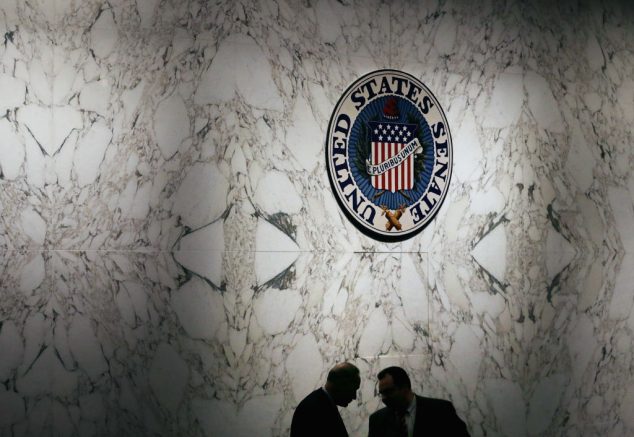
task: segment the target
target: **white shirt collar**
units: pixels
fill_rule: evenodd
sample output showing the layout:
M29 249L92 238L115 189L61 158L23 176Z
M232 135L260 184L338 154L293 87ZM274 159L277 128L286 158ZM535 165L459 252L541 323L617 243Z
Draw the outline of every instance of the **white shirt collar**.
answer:
M415 394L407 409L408 414L413 417L415 415L416 409L416 397Z
M332 397L326 389L322 386L321 388L324 393L325 393L332 404L333 405L336 407L336 405Z
M406 411L407 413L406 417L406 421L408 436L411 437L413 436L415 424L416 416L416 407L417 409L416 397L414 396Z

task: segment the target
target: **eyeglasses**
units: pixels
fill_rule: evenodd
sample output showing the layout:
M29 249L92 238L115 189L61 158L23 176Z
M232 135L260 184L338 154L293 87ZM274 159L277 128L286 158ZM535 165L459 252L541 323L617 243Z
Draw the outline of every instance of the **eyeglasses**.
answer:
M389 387L385 388L381 391L379 391L378 387L375 387L375 396L384 397L389 397L399 391L399 387Z

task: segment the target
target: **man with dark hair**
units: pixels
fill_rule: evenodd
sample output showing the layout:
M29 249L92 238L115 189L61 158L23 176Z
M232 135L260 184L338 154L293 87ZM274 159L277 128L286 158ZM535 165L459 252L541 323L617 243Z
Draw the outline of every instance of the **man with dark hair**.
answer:
M346 407L355 397L360 385L359 369L350 363L345 362L336 365L329 371L325 385L306 396L298 405L293 415L290 433L291 437L348 437L347 431L336 406Z
M369 423L369 437L412 437L427 436L468 437L468 432L464 423L457 415L453 405L449 401L418 396L411 390L411 381L405 370L399 367L388 367L377 374L379 392L382 400L386 407L377 411L370 416Z

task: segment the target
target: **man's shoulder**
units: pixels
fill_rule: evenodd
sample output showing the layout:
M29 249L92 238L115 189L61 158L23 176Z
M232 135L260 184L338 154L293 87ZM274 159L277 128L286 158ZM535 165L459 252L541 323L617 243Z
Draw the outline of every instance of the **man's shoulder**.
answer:
M433 398L416 395L417 408L428 410L426 411L437 409L453 409L453 405L450 401L442 399L437 398ZM377 418L392 414L391 412L392 410L388 407L383 407L371 414L370 417L374 417Z
M416 395L417 409L419 404L425 408L453 408L453 404L449 401L444 399L427 397Z
M419 396L417 394L417 406L421 405L423 410L432 411L456 411L451 401L443 399Z
M417 417L423 417L427 426L433 426L449 435L461 436L468 437L469 435L465 424L458 415L452 402L444 399L432 398L417 396Z
M417 402L423 402L428 403L435 404L452 403L446 399L429 397L417 395L416 394Z
M305 399L318 400L328 400L328 396L324 390L323 388L318 388L307 395Z
M339 416L336 408L329 399L327 394L320 388L308 394L298 405L294 412L291 427L291 437L324 436L347 436L344 425Z
M305 407L310 407L310 406L326 404L328 403L328 398L321 388L315 390L306 396L298 405L298 409Z
M456 416L456 411L452 402L444 399L417 396L417 409L426 415L435 416L438 418L446 418Z
M391 410L387 407L384 407L370 414L370 419L379 419L388 415L389 415Z

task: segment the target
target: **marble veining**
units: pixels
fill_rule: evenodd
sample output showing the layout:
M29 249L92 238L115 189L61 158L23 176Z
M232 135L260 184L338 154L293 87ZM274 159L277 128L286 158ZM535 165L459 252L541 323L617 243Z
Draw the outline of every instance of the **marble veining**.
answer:
M634 117L634 9L625 1L530 3L512 0L499 2L347 0L188 1L158 0L3 1L0 10L0 244L0 436L190 435L195 436L287 435L294 407L307 393L323 383L329 367L341 360L353 361L364 375L357 400L341 412L351 436L367 435L367 416L381 405L373 378L382 367L399 364L410 371L416 392L451 399L473 436L634 435L634 300L632 290L634 187L631 123ZM415 75L432 90L446 112L454 142L455 161L449 195L434 221L415 238L398 244L379 243L359 233L339 209L329 187L323 159L324 136L332 109L345 88L362 74L378 68L398 68Z

